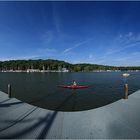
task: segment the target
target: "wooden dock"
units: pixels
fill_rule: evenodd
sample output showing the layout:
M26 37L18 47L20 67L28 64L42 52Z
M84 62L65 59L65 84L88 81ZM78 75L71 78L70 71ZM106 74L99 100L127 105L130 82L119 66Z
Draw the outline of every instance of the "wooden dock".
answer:
M122 99L118 101L108 105L95 109L86 111L74 112L57 112L44 109L22 102L14 98L8 98L7 94L0 91L0 138L10 138L15 139L13 138L36 139L62 139L62 138L66 139L70 138L71 139L87 139L92 138L99 139L97 138L104 139L102 138L111 139L123 139L140 138L140 90L132 94L131 94L127 100Z

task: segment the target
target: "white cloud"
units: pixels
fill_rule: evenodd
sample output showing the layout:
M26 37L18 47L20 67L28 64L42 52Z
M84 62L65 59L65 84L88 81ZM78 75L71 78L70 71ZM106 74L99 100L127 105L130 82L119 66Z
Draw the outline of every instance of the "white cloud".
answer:
M134 52L131 54L134 56L140 56L140 52L136 52L138 51Z
M19 56L10 56L6 57L5 55L5 57L1 57L0 60L0 61L13 60L21 60L36 59L41 58L45 57L45 58L53 56L56 56L57 54L57 50L56 49L44 48L40 48L38 49L37 49L27 54Z
M115 40L114 38L114 43L111 45L114 47L109 47L109 48L105 54L105 56L111 55L114 54L127 50L127 49L135 47L135 46L140 47L140 46L138 46L140 43L140 34L136 35L135 35L131 32L127 33L129 34L124 35L120 34L122 35L119 35L119 39L118 36Z
M75 48L73 47L66 49L62 52L64 53L68 52L73 49Z
M49 57L53 57L58 55L59 53L59 51L53 48L41 48L37 49L34 53L35 54L37 54L39 58L44 57L48 58Z
M4 61L13 60L24 60L33 59L37 57L39 57L39 55L30 55L28 56L23 56L9 57L4 57L0 58L0 61Z
M44 53L53 53L57 51L58 50L51 48L53 49L49 48L41 48L37 50L39 54L40 52L41 54Z
M48 31L44 33L42 37L42 40L45 45L46 45L52 42L54 38L54 34L53 31Z
M72 47L68 48L63 51L63 53L65 53L69 52L74 49L85 44L89 42L89 38L88 40L79 42L77 43Z
M140 65L139 61L138 61L140 57L140 52L138 52L137 50L139 48L140 50L140 34L135 34L132 32L130 32L126 34L121 34L115 38L111 42L108 46L104 46L102 52L98 54L96 51L96 55L95 53L93 58L93 54L89 52L89 56L88 54L87 57L81 58L76 58L74 61L73 59L73 63L88 63L103 64L110 65L123 66L136 65ZM66 52L70 52L72 49L76 48L75 46L79 46L83 43L80 42L74 45L74 47L68 48L64 51ZM138 48L135 50L135 49L136 46ZM84 42L86 42L85 40ZM129 48L129 52L128 50ZM132 51L130 51L131 49ZM133 51L136 51L136 52Z
M130 37L134 34L132 32L128 32L130 33L126 34L126 37Z
M140 44L140 42L137 42L130 44L126 46L122 46L122 47L117 49L113 49L107 52L106 55L112 55L112 54L121 52L129 48L131 48L135 47L135 46ZM139 47L140 47L140 46L139 45Z
M90 39L83 41L76 44L75 43L75 47L81 46L82 45L90 41L88 40Z
M60 18L58 12L59 11L57 6L59 5L56 5L56 4L52 2L53 15L53 19L54 23L57 33L61 33L61 25L62 25L60 21Z
M93 55L91 54L89 54L89 59L92 59L93 57Z
M122 38L122 34L121 35L120 33L119 38Z

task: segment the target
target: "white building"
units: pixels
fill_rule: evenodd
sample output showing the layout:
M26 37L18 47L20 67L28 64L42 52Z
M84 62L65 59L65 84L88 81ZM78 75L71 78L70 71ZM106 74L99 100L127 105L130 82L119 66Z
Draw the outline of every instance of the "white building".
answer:
M38 69L27 69L27 72L40 72L40 70Z
M65 68L62 68L62 72L69 72L69 70Z

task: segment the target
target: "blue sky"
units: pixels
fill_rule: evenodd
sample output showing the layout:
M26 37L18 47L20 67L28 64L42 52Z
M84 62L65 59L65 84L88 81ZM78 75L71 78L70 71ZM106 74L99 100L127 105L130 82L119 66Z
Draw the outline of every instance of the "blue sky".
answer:
M87 63L102 64L118 66L140 66L140 2L81 2L66 2L0 2L0 61L15 59L57 59L66 61L72 63Z

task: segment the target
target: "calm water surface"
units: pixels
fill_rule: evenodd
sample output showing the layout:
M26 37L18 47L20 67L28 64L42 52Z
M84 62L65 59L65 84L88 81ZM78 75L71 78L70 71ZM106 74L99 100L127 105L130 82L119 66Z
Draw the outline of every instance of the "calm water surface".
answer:
M122 72L93 72L89 73L0 73L0 90L6 92L7 92L7 85L9 82L12 86L12 95L18 99L40 107L52 110L67 111L77 111L93 109L99 107L103 106L116 101L122 98L123 96L123 89L124 81L122 76ZM131 72L127 82L129 85L129 94L131 94L135 91L139 89L140 89L140 73L138 72ZM66 89L58 87L58 85L70 85L74 79L80 85L87 85L90 87L86 89L80 89L74 90L70 89Z

